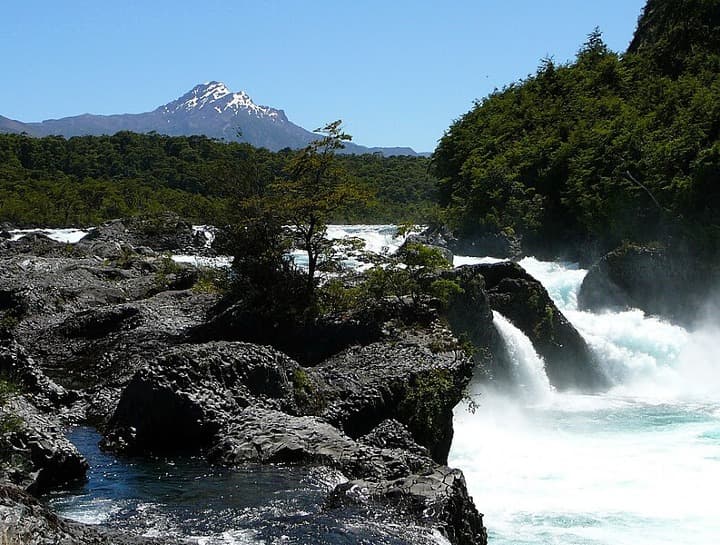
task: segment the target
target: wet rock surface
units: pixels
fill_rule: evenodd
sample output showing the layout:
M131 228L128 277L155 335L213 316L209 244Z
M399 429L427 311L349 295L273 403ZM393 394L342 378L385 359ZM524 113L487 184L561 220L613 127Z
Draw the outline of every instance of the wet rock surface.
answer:
M109 424L106 445L115 450L132 453L199 451L208 446L244 408L254 405L297 413L292 378L300 366L285 355L271 348L243 343L218 342L199 345L182 345L164 352L135 374L123 391L117 408Z
M581 309L597 311L604 310L625 310L631 308L639 308L649 314L659 315L687 325L693 323L701 313L707 300L706 294L715 288L714 280L719 272L709 265L701 263L690 254L670 251L666 248L627 244L606 254L590 268L582 283L578 298L578 304Z
M88 468L87 463L72 443L65 438L62 427L58 421L51 416L43 414L24 397L18 394L5 403L0 412L6 433L0 438L3 454L3 467L4 479L18 485L34 494L41 494L57 486L83 479Z
M440 463L446 462L452 438L452 409L460 400L472 374L473 360L460 350L434 353L428 346L406 341L391 343L378 343L349 349L308 371L319 383L317 396L324 401L320 414L350 436L356 438L366 434L386 419L396 419L407 426L416 442L428 448L433 459Z
M606 386L606 382L601 374L590 350L582 337L552 301L544 287L518 264L510 262L472 265L485 279L485 288L490 306L508 319L528 336L537 351L545 360L545 369L552 385L560 389L577 389L593 391Z
M441 534L452 543L463 545L486 542L487 536L483 523L483 516L476 511L471 498L467 494L464 477L460 471L443 466L439 466L426 472L397 479L380 481L352 480L337 486L327 501L328 506L333 507L350 504L366 504L370 502L385 504L417 519L424 520L440 530Z
M7 544L42 545L55 544L64 545L159 545L166 542L157 539L134 537L125 533L113 532L99 527L76 523L59 517L38 500L18 487L6 484L0 484L0 541Z

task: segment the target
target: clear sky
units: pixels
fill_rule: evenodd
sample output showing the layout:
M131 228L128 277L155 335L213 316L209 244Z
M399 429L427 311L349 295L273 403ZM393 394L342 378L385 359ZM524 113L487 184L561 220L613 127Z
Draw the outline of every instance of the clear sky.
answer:
M141 113L173 100L201 82L221 80L233 91L246 90L256 103L284 109L290 120L310 130L340 117L355 143L372 146L410 146L419 151L431 151L451 122L470 109L474 100L535 71L542 57L551 56L558 62L570 61L593 28L599 26L610 49L624 51L631 38L645 0L384 0L257 0L190 1L180 0L4 0L0 6L0 114L24 122L82 114Z

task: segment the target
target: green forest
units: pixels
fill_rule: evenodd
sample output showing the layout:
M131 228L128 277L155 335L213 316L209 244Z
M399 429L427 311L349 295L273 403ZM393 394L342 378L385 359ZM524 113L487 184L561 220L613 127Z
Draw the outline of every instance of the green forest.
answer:
M228 143L201 136L173 137L156 134L121 132L111 136L85 136L66 139L59 136L35 138L24 135L0 135L0 221L20 226L88 226L114 218L172 211L196 222L223 224L236 200L263 192L264 188L287 175L287 167L299 151L286 150L274 152L240 143ZM351 179L374 197L369 202L334 219L339 222L364 222L417 221L424 217L436 198L436 180L429 172L429 158L404 156L388 157L369 155L338 155L337 161Z
M550 58L543 59L535 73L478 101L473 108L450 126L432 156L445 218L454 230L467 238L491 232L522 236L524 248L553 251L565 245L577 247L592 242L608 250L623 241L686 242L705 255L717 255L720 243L720 2L716 0L649 0L641 15L635 35L626 53L610 52L597 29L589 35L572 63L558 64Z

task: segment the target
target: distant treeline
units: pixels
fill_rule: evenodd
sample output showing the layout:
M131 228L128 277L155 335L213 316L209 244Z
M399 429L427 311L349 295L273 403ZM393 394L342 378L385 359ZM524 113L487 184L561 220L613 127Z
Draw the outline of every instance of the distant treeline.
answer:
M590 241L609 248L624 240L670 242L679 240L716 255L720 247L720 0L649 0L629 50L622 55L609 50L596 30L580 49L574 62L559 65L549 58L542 61L536 73L485 98L449 128L434 155L435 173L440 180L440 196L448 222L465 235L503 232L520 234L537 245L583 244Z
M198 222L223 223L233 200L261 192L266 185L285 174L285 167L295 152L289 149L273 152L241 143L228 143L201 136L173 137L156 134L121 132L111 136L58 137L33 138L26 135L0 135L0 221L18 225L71 226L92 225L112 218L171 211ZM363 222L418 221L426 215L436 199L436 180L428 173L429 159L423 157L364 155L342 155L337 158L344 168L375 196L370 204L343 217L338 217L336 221Z

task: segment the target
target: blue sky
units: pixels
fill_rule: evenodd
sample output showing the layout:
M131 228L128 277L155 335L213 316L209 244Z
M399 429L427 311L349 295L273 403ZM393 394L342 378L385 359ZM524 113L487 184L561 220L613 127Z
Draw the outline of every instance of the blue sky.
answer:
M222 80L233 91L246 90L257 103L284 109L291 121L311 130L340 117L356 143L374 146L410 145L418 151L431 151L450 123L471 108L473 101L534 71L542 57L551 56L558 62L570 60L595 26L599 26L610 49L623 52L631 38L645 0L498 0L392 1L262 0L258 1L110 0L8 0L0 5L0 49L3 59L0 71L0 115L27 122L87 113L141 113L173 100L200 82Z

